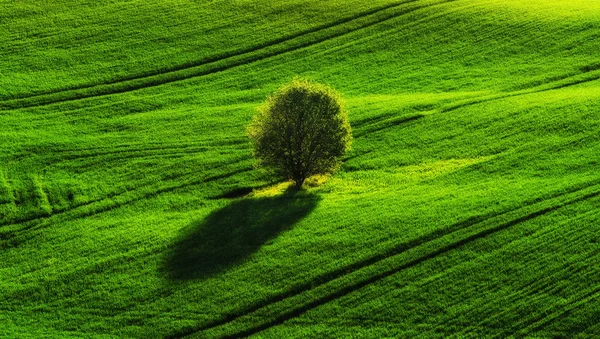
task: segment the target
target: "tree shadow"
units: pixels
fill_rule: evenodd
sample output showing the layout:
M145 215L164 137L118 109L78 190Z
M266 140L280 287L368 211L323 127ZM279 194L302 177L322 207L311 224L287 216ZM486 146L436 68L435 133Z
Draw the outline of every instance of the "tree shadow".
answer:
M247 198L234 201L223 208L213 212L203 220L194 221L187 227L183 229L180 237L166 257L163 267L170 280L186 280L204 278L217 274L233 266L242 262L255 252L264 244L282 232L289 229L313 210L320 199L316 195L300 192L289 191L284 194L275 197L257 198Z

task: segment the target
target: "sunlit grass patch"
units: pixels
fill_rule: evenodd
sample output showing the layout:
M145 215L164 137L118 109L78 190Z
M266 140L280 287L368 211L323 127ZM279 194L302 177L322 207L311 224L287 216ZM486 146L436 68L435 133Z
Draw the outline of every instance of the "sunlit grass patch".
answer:
M249 197L258 198L274 197L282 195L289 191L293 185L293 181L285 181L280 183L263 188L253 190L249 195Z
M461 159L455 159L441 160L423 163L418 165L411 165L397 168L396 171L385 170L393 175L394 180L398 180L401 182L410 182L421 181L434 178L442 175L451 173L459 169L475 164L487 161L493 158L492 156L484 156L484 157Z

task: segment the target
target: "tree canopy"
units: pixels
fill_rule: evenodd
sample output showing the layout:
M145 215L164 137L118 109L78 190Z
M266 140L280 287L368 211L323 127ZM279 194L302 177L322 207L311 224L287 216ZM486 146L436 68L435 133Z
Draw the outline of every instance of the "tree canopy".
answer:
M275 91L258 110L247 130L249 136L253 144L254 154L260 165L268 167L287 179L293 180L296 188L300 188L306 179L312 175L332 173L339 168L341 156L349 149L351 142L351 131L346 110L340 97L332 88L306 80L295 80Z

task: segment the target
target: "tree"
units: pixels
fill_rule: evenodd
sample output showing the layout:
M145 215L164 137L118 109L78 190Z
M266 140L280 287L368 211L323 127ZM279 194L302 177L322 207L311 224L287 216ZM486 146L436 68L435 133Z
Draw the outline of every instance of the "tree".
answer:
M351 141L351 131L346 111L338 94L332 88L305 80L295 80L288 84L283 86L272 95L266 101L258 110L247 130L253 146L255 156L258 160L259 165L270 168L287 179L293 180L297 189L301 188L306 178L316 174L325 174L332 173L339 168L341 156L349 149Z

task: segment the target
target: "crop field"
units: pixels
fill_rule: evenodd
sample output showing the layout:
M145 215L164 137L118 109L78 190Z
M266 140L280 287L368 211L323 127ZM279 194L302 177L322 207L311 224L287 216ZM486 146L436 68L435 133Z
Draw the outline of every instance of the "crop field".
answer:
M0 338L273 338L600 337L600 0L334 0L250 0L0 1ZM287 183L256 167L245 128L267 96L297 76L334 87L345 99L354 139L339 171L331 176L309 178L303 190L293 193Z

